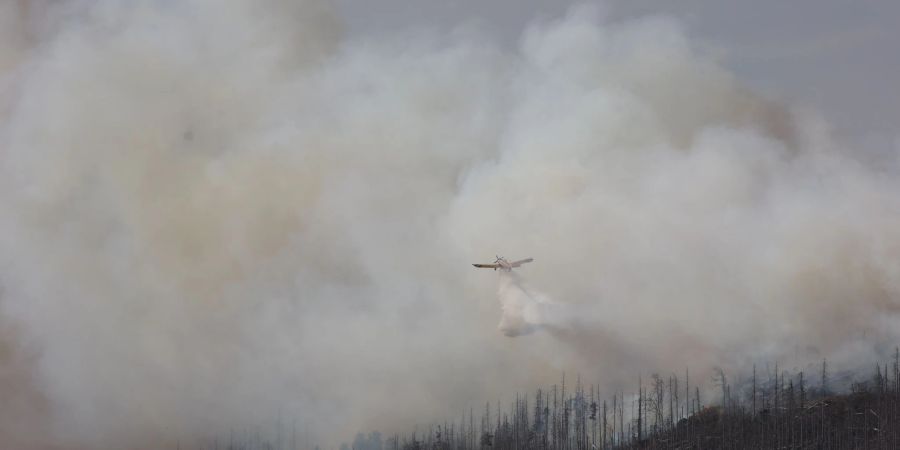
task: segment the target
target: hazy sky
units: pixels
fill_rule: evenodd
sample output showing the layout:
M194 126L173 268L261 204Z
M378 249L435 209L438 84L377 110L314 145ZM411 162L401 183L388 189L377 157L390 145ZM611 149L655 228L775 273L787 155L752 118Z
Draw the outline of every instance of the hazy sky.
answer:
M568 11L572 3L530 0L337 0L337 20L327 0L25 0L0 2L0 405L0 441L7 448L168 448L238 434L276 433L288 420L310 431L310 442L338 443L361 431L410 432L417 424L440 423L489 400L508 402L519 392L556 382L562 372L581 374L604 391L628 393L636 376L688 367L695 384L721 366L732 380L767 362L797 373L826 358L833 373L882 362L900 339L900 161L896 157L900 109L895 24L899 7L873 1L849 10L834 1L723 3L710 0L615 2L598 5L608 24ZM535 260L512 277L470 267L497 254ZM895 164L861 164L858 143L880 148ZM817 107L852 145L837 142L803 106ZM744 85L801 108L792 114ZM618 23L657 12L681 19ZM718 388L704 380L703 399L714 399ZM448 33L459 26L485 33Z
M461 24L472 24L496 34L513 46L520 32L532 21L562 16L574 4L600 5L611 21L654 14L667 14L681 19L690 35L705 43L748 84L767 94L789 99L792 103L816 108L824 114L840 134L857 139L867 138L869 144L896 146L900 117L900 90L897 85L900 74L900 52L895 48L900 40L900 2L885 0L854 2L838 0L762 0L751 2L732 0L620 0L588 2L569 0L380 0L336 0L350 33L356 35L378 34L409 28L452 28Z

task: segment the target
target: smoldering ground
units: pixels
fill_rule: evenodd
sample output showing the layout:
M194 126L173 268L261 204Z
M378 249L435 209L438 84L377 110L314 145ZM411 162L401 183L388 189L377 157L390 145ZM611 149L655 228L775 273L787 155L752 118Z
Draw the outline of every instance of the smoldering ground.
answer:
M0 59L0 262L2 439L22 448L153 448L251 429L272 432L278 425L309 430L311 442L333 442L361 429L404 430L555 379L562 370L576 371L611 388L641 371L746 367L752 361L826 356L846 364L865 360L876 344L896 343L900 240L900 186L894 173L859 162L812 113L799 113L749 92L714 60L696 51L677 21L657 17L608 24L586 9L529 27L515 51L492 45L490 37L466 28L448 35L411 32L371 40L343 38L327 4L316 1L92 1L3 2ZM496 328L503 311L494 297L498 278L468 265L498 252L537 258L522 274L534 290L578 315L575 319L543 321L544 330L509 339Z

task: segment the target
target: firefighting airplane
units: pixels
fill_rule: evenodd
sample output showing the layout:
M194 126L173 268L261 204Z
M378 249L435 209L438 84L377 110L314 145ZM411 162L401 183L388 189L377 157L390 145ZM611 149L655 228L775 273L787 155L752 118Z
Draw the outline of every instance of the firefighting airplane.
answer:
M496 260L491 264L473 264L474 267L481 268L491 268L495 270L499 269L506 272L510 272L514 268L520 267L523 264L528 263L533 261L533 258L528 258L512 262L508 262L504 257L497 256Z

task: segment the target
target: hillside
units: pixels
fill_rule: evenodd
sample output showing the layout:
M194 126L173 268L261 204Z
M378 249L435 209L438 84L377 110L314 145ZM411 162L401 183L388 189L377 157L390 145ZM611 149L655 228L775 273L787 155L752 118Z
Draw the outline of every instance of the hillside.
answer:
M453 423L436 424L407 435L394 435L382 441L381 433L358 434L352 444L343 446L355 450L390 450L451 449L455 450L560 449L665 449L824 448L833 449L896 448L900 443L900 361L896 353L891 372L886 365L876 365L872 374L844 373L841 378L853 380L840 392L830 391L828 367L825 361L813 387L802 372L792 374L781 372L758 381L757 373L739 386L729 384L723 370L718 370L713 381L721 394L706 405L701 397L701 387L690 384L690 378L652 376L649 381L639 379L635 384L637 391L634 395L618 392L603 399L595 386L585 386L579 380L573 388L565 383L518 398L505 409L488 403L478 418L472 410Z

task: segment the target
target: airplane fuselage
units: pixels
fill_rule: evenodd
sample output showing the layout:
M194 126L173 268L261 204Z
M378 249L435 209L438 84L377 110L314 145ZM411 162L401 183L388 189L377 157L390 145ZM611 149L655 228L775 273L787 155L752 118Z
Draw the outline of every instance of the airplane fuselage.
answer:
M493 263L489 264L472 264L478 268L491 268L496 271L498 269L505 272L509 272L525 263L533 261L532 257L517 261L511 263L504 258L497 256L497 259Z

